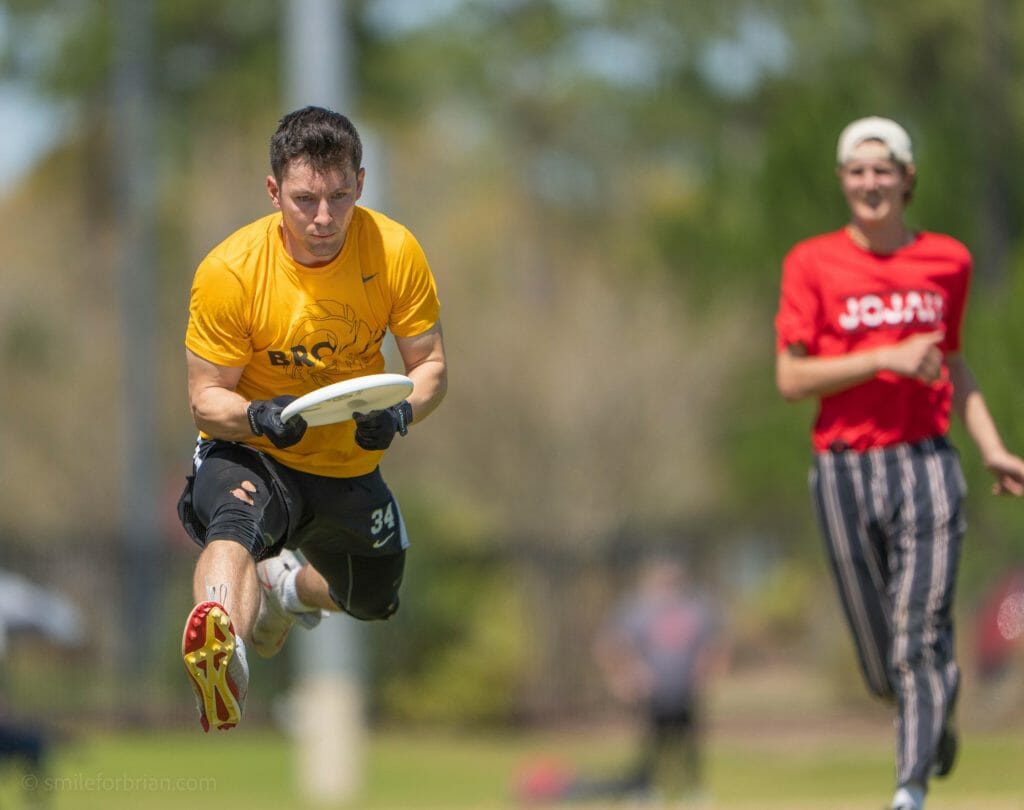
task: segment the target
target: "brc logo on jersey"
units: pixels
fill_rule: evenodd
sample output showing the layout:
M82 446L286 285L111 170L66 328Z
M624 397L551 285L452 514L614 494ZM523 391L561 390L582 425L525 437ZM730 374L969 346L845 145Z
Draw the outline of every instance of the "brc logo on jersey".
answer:
M841 328L846 331L855 331L863 328L872 329L885 326L895 326L915 324L928 325L936 325L942 322L944 311L944 299L941 294L933 291L904 291L848 297L845 301L845 311L840 313L838 320Z
M324 360L335 352L337 344L329 340L324 340L308 348L300 344L292 347L286 351L276 350L268 350L267 354L271 365L278 366L293 366L315 368L318 364L323 366Z
M331 300L322 300L306 307L292 330L292 336L287 347L269 349L266 354L270 365L286 369L289 376L295 379L307 379L319 387L348 377L352 372L367 368L379 354L385 330L372 328L370 324L358 318L355 311L350 305Z

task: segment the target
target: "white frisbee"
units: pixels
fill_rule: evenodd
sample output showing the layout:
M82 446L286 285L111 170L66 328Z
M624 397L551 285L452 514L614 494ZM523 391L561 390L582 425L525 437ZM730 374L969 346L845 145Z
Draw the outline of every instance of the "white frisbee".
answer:
M391 373L381 373L356 378L324 386L298 398L286 406L281 413L281 420L286 421L299 413L310 427L331 424L351 419L355 412L364 413L393 406L404 399L412 392L414 385L411 379L404 375Z

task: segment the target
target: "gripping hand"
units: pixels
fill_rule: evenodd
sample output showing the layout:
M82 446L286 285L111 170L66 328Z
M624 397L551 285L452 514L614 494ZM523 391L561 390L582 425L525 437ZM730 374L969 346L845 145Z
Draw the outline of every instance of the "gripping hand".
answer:
M371 411L366 414L354 413L353 418L356 424L355 441L364 450L385 450L390 446L396 433L405 437L413 420L412 408L408 402L404 400L396 405L385 409Z
M292 396L279 396L272 400L255 400L250 403L247 413L252 433L257 436L265 436L275 447L282 449L296 444L303 436L308 426L305 420L299 415L294 416L285 423L281 418L281 411L297 397Z

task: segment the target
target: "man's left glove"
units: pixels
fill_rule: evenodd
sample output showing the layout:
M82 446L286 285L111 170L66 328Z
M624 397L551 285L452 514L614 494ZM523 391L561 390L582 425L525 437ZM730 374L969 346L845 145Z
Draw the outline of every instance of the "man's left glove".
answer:
M396 405L385 409L371 411L366 414L354 413L353 418L356 424L355 441L364 450L385 450L391 445L396 432L403 437L408 433L408 426L413 420L412 408L408 401L404 400Z
M294 416L285 423L281 418L281 411L297 398L293 396L279 396L272 400L253 400L248 407L247 414L252 433L257 436L264 436L279 449L291 446L301 440L308 426L305 420L299 415Z

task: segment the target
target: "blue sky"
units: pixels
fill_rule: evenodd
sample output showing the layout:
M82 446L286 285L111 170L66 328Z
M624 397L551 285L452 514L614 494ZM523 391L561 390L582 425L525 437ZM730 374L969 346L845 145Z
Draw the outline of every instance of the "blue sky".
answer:
M64 117L58 107L39 98L22 83L0 77L0 122L2 122L3 136L0 140L0 192L6 191L43 155L59 142ZM0 6L0 45L6 44L7 28L4 9Z
M34 161L57 144L60 139L62 116L57 106L43 102L21 85L11 82L0 82L0 121L4 122L4 137L0 139L0 191L6 191L33 165Z

